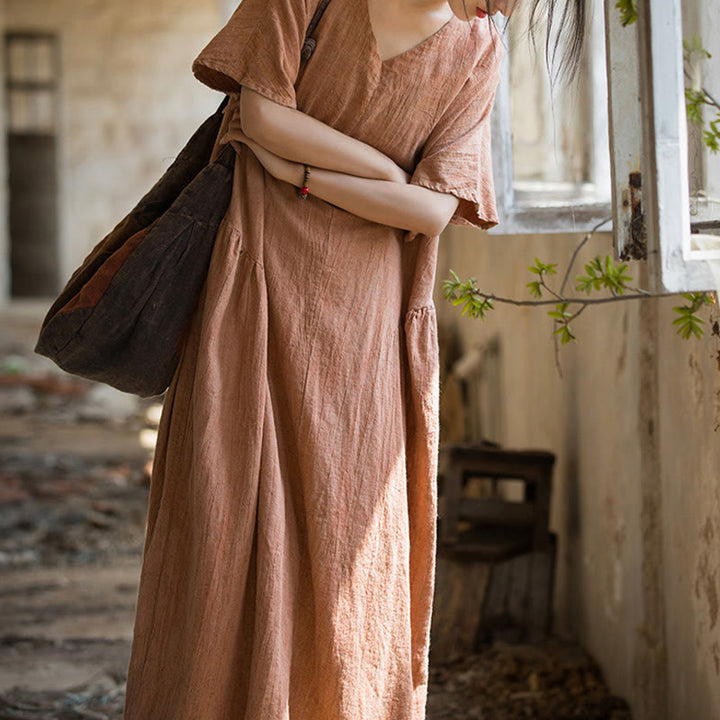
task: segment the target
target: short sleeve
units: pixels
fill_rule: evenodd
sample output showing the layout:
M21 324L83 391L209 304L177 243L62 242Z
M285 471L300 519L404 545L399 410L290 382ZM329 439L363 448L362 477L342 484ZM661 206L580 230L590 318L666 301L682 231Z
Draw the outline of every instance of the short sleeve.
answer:
M211 88L227 93L238 93L242 85L247 86L274 101L288 107L296 107L294 85L296 81L300 64L302 46L310 19L308 15L308 4L314 0L243 0L228 22L203 50L193 63L192 69L196 78Z
M421 158L414 171L410 182L434 190L454 195L460 199L457 209L450 222L485 229L492 227L498 223L493 179L490 125L491 111L500 74L502 43L498 42L483 54L458 92L442 113L423 148Z

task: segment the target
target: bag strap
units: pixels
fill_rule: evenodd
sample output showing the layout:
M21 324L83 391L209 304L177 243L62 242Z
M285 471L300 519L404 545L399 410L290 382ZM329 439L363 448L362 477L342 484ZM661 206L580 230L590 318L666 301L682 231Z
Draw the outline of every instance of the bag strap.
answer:
M312 36L326 9L330 2L330 0L321 0L309 25L301 53L301 56L304 61L308 61L312 55L316 47L316 41Z

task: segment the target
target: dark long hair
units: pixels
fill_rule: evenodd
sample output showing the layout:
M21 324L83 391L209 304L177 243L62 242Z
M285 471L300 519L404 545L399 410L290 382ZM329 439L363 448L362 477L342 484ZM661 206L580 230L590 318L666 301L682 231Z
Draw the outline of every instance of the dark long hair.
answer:
M544 51L546 66L551 77L569 81L575 77L582 58L587 30L588 9L587 5L590 0L532 0L529 18L529 32L534 46L536 41L536 31L543 15L546 21Z
M588 5L591 0L530 0L528 30L533 47L537 47L537 30L545 18L545 31L544 52L546 67L551 80L561 80L569 82L576 77L584 49L588 16ZM467 15L467 7L466 0L462 1ZM489 11L489 0L485 1ZM488 14L488 21L492 22L491 16Z

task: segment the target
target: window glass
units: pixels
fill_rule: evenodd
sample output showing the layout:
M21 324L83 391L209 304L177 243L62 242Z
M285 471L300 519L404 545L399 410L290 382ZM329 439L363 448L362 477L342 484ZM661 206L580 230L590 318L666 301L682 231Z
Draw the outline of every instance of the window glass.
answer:
M684 49L684 73L688 107L688 167L690 218L693 230L690 241L690 251L703 251L712 247L720 248L720 238L714 241L712 237L720 235L720 152L714 151L720 141L720 109L714 105L720 97L720 23L717 18L717 7L710 9L708 0L686 0L682 5Z

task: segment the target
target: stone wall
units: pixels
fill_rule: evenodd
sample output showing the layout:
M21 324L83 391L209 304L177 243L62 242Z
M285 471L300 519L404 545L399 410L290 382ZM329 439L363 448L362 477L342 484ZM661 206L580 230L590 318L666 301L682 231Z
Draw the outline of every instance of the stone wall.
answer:
M612 690L630 700L636 720L720 719L720 430L720 372L717 339L682 341L672 327L674 299L633 301L588 310L577 324L578 343L560 349L561 379L556 368L551 322L540 309L498 308L485 323L464 318L437 293L439 323L458 330L465 348L499 341L502 367L496 426L502 428L500 440L509 447L548 449L558 454L551 522L559 537L554 626L559 634L579 640L600 661ZM451 228L442 239L437 286L454 269L462 278L477 276L480 286L501 295L527 298L528 266L536 257L565 266L579 238L572 236L491 236L467 229ZM608 234L596 237L580 261L611 252ZM636 279L643 269L632 266Z
M5 0L6 29L54 32L59 35L61 48L60 129L60 212L61 276L66 279L89 250L109 231L160 176L197 125L212 111L221 97L193 80L190 63L223 22L226 9L224 0L124 0L120 2L100 2L96 0Z

